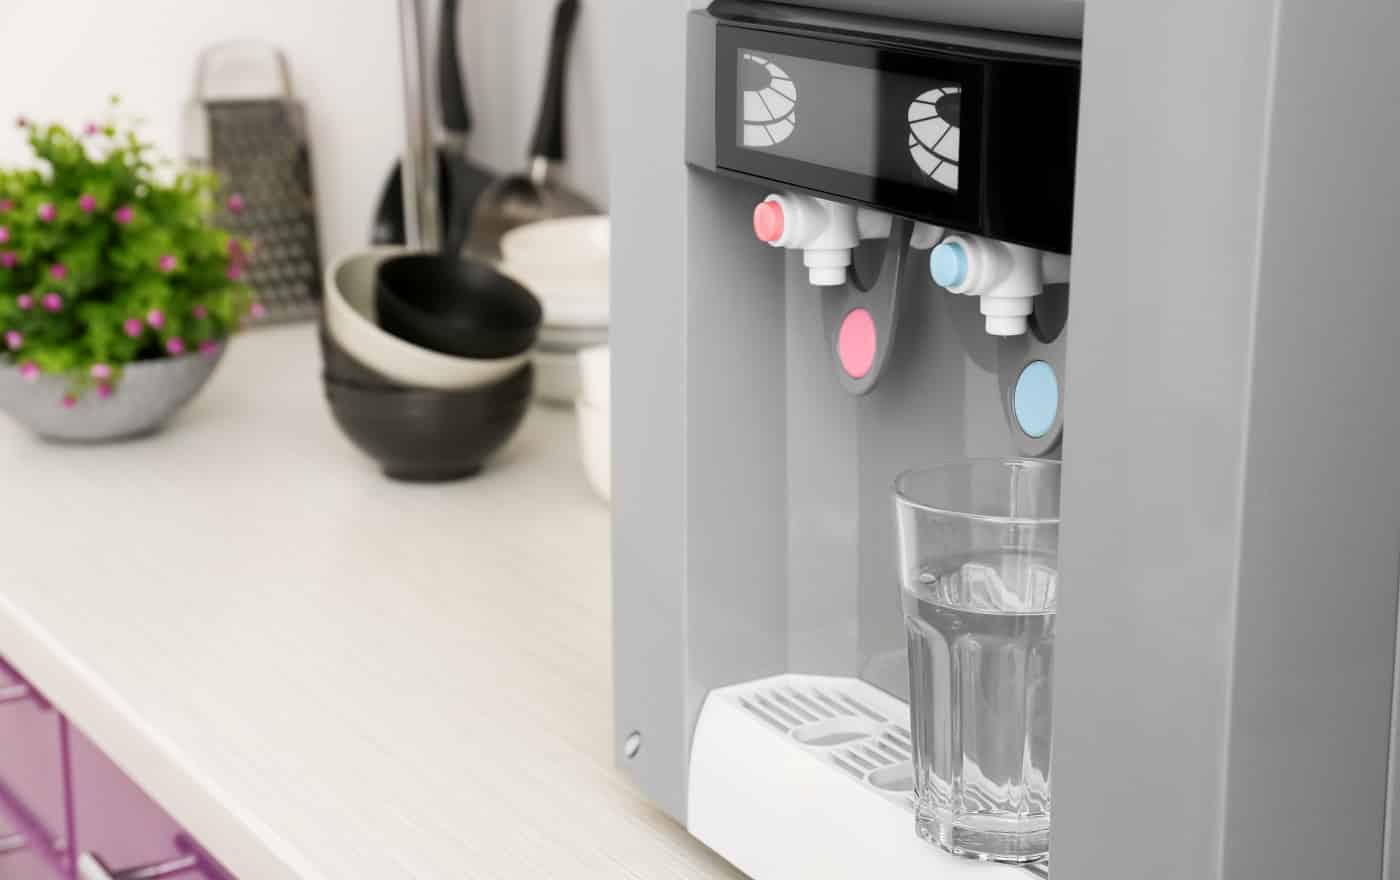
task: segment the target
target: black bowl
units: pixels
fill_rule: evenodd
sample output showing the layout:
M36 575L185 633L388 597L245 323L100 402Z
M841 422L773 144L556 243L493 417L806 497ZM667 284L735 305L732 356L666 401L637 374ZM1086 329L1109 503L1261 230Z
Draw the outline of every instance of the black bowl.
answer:
M410 387L388 377L364 364L342 348L329 331L323 319L319 328L320 349L322 356L323 374L326 378L342 383L373 389L389 390L402 389Z
M536 341L544 313L539 302L524 286L480 261L445 257L435 254L406 254L387 259L379 265L376 276L376 306L380 327L406 341L444 354L473 358L508 357L528 350Z
M452 391L370 388L324 376L325 391L334 419L353 444L378 462L384 473L391 478L408 481L445 481L474 475L513 435L528 412L533 388L533 365L527 365L499 382L479 388Z

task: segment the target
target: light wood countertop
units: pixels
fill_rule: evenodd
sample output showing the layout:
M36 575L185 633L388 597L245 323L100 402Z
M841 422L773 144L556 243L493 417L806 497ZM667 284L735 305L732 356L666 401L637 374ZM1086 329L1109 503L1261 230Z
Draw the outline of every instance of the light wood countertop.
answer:
M210 386L165 434L110 446L52 446L1 423L0 651L234 872L247 880L374 878L732 878L740 876L642 798L612 765L608 513L584 483L570 413L537 408L500 460L475 480L432 486L390 483L338 433L321 398L313 327L260 329L235 342Z

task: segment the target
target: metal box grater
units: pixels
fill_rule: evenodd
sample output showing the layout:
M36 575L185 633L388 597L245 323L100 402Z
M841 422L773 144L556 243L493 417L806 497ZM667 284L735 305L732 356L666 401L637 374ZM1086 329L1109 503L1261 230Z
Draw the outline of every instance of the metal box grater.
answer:
M201 54L196 74L195 95L187 122L188 158L219 173L225 194L241 196L241 210L230 210L226 201L221 223L231 231L255 242L246 277L267 310L268 321L289 321L313 318L318 314L321 291L321 266L307 132L303 107L292 98L286 63L280 52L265 44L240 42L213 46Z
M288 100L222 101L206 105L210 127L211 167L220 174L226 192L242 194L245 205L240 212L225 211L223 221L229 230L253 240L255 245L247 276L272 320L294 320L314 317L318 312L321 287L320 261L309 157L299 106Z

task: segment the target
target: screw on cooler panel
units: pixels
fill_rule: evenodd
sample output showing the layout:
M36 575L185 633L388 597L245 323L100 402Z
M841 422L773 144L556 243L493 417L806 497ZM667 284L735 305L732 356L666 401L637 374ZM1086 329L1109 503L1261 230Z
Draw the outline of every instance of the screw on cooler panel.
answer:
M889 237L891 216L880 212L810 196L788 193L770 195L755 207L753 221L754 235L771 246L802 250L810 281L814 286L831 287L845 284L852 259L851 252L863 240Z
M930 272L935 283L953 293L981 297L981 313L986 317L986 332L998 336L1019 336L1027 331L1034 297L1040 294L1046 284L1061 283L1068 281L1069 259L1065 256L967 234L956 233L948 236L931 251Z

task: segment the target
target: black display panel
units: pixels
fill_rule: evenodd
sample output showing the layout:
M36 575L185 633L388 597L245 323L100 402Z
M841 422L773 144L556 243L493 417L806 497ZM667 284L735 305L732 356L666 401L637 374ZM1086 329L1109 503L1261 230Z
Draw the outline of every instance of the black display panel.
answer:
M806 33L791 22L770 25L722 19L716 25L716 164L720 169L865 204L930 223L1067 254L1070 246L1079 78L1078 60L1015 54L1004 49L1017 43L1011 34L999 40L999 49L941 41L927 46L870 34Z
M977 214L978 133L980 70L976 65L877 47L722 25L718 29L717 153L720 166L777 180L797 182L804 187L873 204L899 205L926 213L934 206L939 215L970 219Z
M959 190L958 165L961 151L960 112L964 87L961 82L924 78L741 47L737 54L737 94L733 97L740 114L736 140L740 147L854 174L910 183L949 194ZM892 138L851 138L852 131L881 131L894 117L907 117L909 128L907 145ZM841 110L834 112L796 113L799 98Z

